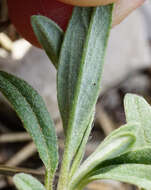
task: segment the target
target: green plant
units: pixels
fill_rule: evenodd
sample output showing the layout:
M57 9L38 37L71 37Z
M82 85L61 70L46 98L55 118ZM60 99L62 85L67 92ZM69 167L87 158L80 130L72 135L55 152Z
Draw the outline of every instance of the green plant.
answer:
M101 179L112 179L130 183L147 190L151 189L151 130L150 126L151 122L151 106L141 97L130 94L126 95L124 102L127 124L112 132L84 162L82 161L86 144L91 131L91 127L95 111L95 105L99 94L101 78L106 47L111 26L113 4L94 8L83 8L75 7L65 35L62 31L54 22L47 18L42 16L32 16L32 26L39 41L45 50L48 56L58 71L57 76L57 82L58 102L64 129L65 137L65 147L57 190L81 190L89 183L94 180ZM8 73L0 71L0 90L8 100L17 113L24 125L24 126L33 139L37 147L40 157L46 167L45 184L44 186L35 178L28 174L21 173L14 176L14 183L19 190L52 190L56 171L58 164L58 156L57 139L53 122L49 115L44 103L42 99L34 89L24 81Z

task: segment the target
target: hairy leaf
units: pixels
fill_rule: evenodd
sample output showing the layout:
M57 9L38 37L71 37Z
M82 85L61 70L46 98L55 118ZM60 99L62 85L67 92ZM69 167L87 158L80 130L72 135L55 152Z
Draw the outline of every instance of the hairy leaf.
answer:
M18 174L16 174L13 178L13 180L18 190L45 190L45 187L35 178L30 175L22 173Z
M103 179L110 179L128 183L133 184L141 188L150 189L151 189L151 167L150 165L138 164L123 164L119 165L112 165L101 169L96 171L89 176L88 179L89 182L94 180ZM83 183L85 183L84 181Z
M127 124L112 132L96 150L81 166L74 176L73 175L72 183L72 187L76 187L73 184L76 185L80 184L85 179L92 173L94 173L102 168L109 166L123 164L146 164L150 165L151 163L151 148L149 140L150 139L149 135L144 135L147 133L149 134L151 124L150 120L151 112L151 108L149 104L142 98L138 96L128 94L125 99L125 108L127 120L128 124ZM108 147L108 143L114 144L111 142L119 136L126 133L130 133L136 137L136 139L132 146L129 147L125 152L121 152L121 154L117 155L113 158L107 155L105 159L103 161L98 159L98 155L102 152L104 148L108 150L110 152Z
M84 155L85 151L85 147L89 137L90 133L91 133L92 125L94 114L93 114L91 118L87 128L83 136L83 138L80 145L79 146L79 147L76 154L75 155L72 165L70 172L70 177L72 177L72 176L79 167Z
M133 149L129 151L128 151L125 153L112 159L106 160L99 165L95 168L94 167L94 171L98 169L99 168L111 165L119 164L132 163L151 165L151 147L138 147L140 148Z
M106 143L99 146L97 150L90 156L84 162L79 168L73 177L71 181L70 188L73 189L80 184L83 179L99 165L104 161L110 159L115 158L120 155L128 151L135 141L135 137L131 134L130 133L126 133L121 135L120 135L113 138Z
M46 52L46 53L56 68L58 67L58 62L60 50L63 38L63 34L64 35L62 30L55 22L48 18L43 16L37 15L33 15L31 19L32 26L36 36L39 42L42 46Z
M93 8L81 8L77 7L75 8L66 33L65 36L61 51L58 72L58 98L59 106L66 134L66 146L68 157L69 162L71 161L79 146L83 137L85 131L87 127L99 94L101 77L104 60L105 51L111 24L112 12L112 5L108 6Z
M5 72L0 71L0 90L11 104L23 123L25 128L29 133L33 139L35 143L41 158L46 167L49 174L53 175L57 167L58 161L57 139L56 136L53 122L52 121L44 103L42 99L36 91L29 85L24 81L16 77Z
M125 110L127 122L135 122L139 123L138 127L135 130L135 135L137 136L137 140L134 149L135 147L144 146L150 146L151 144L151 107L145 100L145 99L139 96L130 94L127 94L125 98L124 103Z

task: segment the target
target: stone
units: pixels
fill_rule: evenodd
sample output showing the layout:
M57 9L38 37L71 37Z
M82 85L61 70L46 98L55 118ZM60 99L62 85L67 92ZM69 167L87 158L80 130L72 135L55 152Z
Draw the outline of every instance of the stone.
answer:
M150 66L151 56L150 58L150 53L149 44L147 40L147 35L144 18L143 17L139 10L138 10L133 13L119 25L112 29L110 37L109 42L109 44L107 50L107 54L106 56L102 82L101 87L102 85L102 91L117 83L128 75L128 73L138 69Z

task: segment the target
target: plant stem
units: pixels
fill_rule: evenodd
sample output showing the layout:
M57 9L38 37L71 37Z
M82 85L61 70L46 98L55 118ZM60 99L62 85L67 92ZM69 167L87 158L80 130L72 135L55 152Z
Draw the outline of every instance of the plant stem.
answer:
M70 162L69 158L68 154L69 156L68 149L69 151L68 146L66 143L65 148L62 162L62 166L61 168L59 180L57 190L68 190L68 183L67 185L69 174Z
M45 181L45 186L46 190L53 190L53 178L49 171L46 172Z

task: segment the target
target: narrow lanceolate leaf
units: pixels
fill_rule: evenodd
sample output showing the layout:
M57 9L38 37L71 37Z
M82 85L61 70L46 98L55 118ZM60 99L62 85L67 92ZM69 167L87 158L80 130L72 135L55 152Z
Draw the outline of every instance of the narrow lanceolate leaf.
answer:
M151 167L150 165L136 164L124 164L120 165L112 165L101 169L94 172L89 176L88 180L89 182L94 180L103 179L110 179L128 183L133 184L141 188L150 189L151 189ZM85 183L84 181L83 183Z
M78 148L80 144L83 137L85 131L87 127L99 94L100 87L100 83L105 52L107 42L111 24L112 12L112 5L109 6L99 7L91 9L92 8L82 8L76 7L73 12L64 40L61 51L58 72L58 98L59 106L66 134L66 147L69 161L72 159Z
M131 133L127 134L120 135L117 137L113 139L104 145L102 145L100 149L95 151L79 168L75 174L72 178L70 185L70 189L73 189L81 183L87 175L91 172L100 164L104 161L110 159L115 158L120 155L126 152L132 145L135 141L135 138Z
M14 109L17 113L23 123L25 128L29 133L33 139L35 143L41 158L49 174L49 175L53 175L57 167L58 161L57 140L53 123L48 112L42 99L36 91L29 85L24 81L16 77L5 72L0 71L0 90L7 99L11 104Z
M139 123L139 125L135 132L135 133L137 137L137 141L136 146L142 146L151 145L151 107L145 100L145 99L139 96L130 94L127 94L125 98L124 103L125 110L127 122L135 122Z
M32 16L31 21L33 29L37 38L39 42L42 46L46 52L48 56L52 62L55 66L57 69L58 65L58 62L60 50L62 42L63 36L64 35L62 29L54 22L50 19L46 17L38 15L36 16Z
M45 190L45 187L35 178L30 175L22 173L18 174L16 174L13 178L13 180L18 190Z

